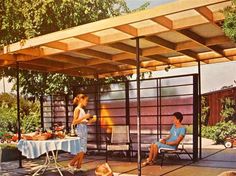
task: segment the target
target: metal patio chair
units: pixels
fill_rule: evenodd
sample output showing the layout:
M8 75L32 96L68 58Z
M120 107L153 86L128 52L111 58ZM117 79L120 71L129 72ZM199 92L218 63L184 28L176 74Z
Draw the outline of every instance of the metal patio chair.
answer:
M129 157L129 160L131 160L132 152L132 146L130 137L129 132L129 126L125 125L121 125L123 126L113 126L112 129L111 137L109 138L108 136L106 139L106 163L108 160L108 156L111 152L120 151L126 151L126 157Z
M173 154L177 156L179 160L180 159L182 158L178 155L184 154L188 155L188 156L192 161L192 158L190 154L188 152L184 147L184 143L182 140L178 146L176 146L176 149L164 148L159 148L159 151L158 151L161 156L162 156L161 159L161 166L162 168L165 157L166 154Z

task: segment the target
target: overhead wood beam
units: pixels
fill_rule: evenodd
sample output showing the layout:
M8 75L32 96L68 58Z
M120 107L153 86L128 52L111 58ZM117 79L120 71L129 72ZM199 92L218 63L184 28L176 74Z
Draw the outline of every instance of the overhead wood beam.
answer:
M168 18L164 16L159 16L161 17L157 17L150 19L153 21L171 30L173 27L173 22Z
M179 30L178 32L187 37L195 42L196 42L204 46L205 46L205 39L195 33L191 31L186 29L181 29L183 30Z
M162 47L172 50L173 52L177 52L183 54L187 56L192 57L197 60L198 59L197 54L193 54L195 53L190 51L185 50L184 52L180 51L177 51L176 48L176 44L168 41L156 36L149 36L151 37L146 37L145 40L147 40L157 44Z
M206 43L204 39L200 36L193 32L189 30L183 29L185 30L179 30L179 32L183 35L187 37L195 42L196 42L204 47L205 47L217 53L218 54L223 55L221 56L226 57L223 51L218 47L206 46Z
M229 38L223 35L224 36L218 36L206 39L205 42L206 46L210 46L220 44L228 43L232 42Z
M25 69L34 71L43 72L48 72L48 70L47 69L49 68L46 68L43 66L35 65L30 63L30 64L26 62L21 62L19 66L20 66L21 69Z
M66 55L53 55L51 56L43 57L49 60L60 62L64 63L68 63L73 64L77 66L83 66L87 63L86 62L84 59L76 57L74 57Z
M0 60L0 66L3 67L11 65L15 63L15 61L7 60Z
M15 61L16 59L16 54L3 54L5 55L0 55L0 60L2 60Z
M155 47L145 48L142 50L142 53L144 57L158 54L166 54L170 52L171 51L173 50L171 49L165 48L158 46L153 46Z
M154 60L168 64L171 64L169 59L167 58L169 57L165 57L160 55L153 55L148 57Z
M215 23L214 16L211 10L207 7L201 7L194 9L200 14L212 24L217 28L221 30L222 30L220 26L217 26L219 25Z
M87 33L89 34L85 34L78 36L74 37L85 41L86 41L97 44L100 44L101 42L101 41L100 37L91 33Z
M211 10L210 10L206 7L201 7L194 9L205 18L209 21L212 22L213 22L214 18L213 20L213 14Z
M79 50L74 52L80 53L84 55L86 55L92 57L99 58L103 59L110 60L112 59L112 55L102 52L93 50L91 49L82 49L84 50Z
M154 43L159 45L160 46L168 49L175 50L176 45L173 43L168 41L156 36L148 36L144 38L146 39L144 40L150 41Z
M57 41L53 41L55 42L52 42L44 44L44 46L46 46L52 48L66 51L67 49L68 51L68 44L61 42Z
M58 62L50 60L47 60L47 58L39 58L39 59L31 61L30 60L30 64L38 65L41 66L48 67L52 69L55 68L55 69L59 68L63 68L67 66L69 66L72 64Z
M135 55L130 53L118 53L120 54L116 54L112 56L112 60L116 61L125 60L123 59L128 59L135 60Z
M106 45L108 46L119 50L127 52L132 54L136 54L136 48L132 46L122 43L118 42L119 43L113 43ZM141 50L140 52L142 52Z
M133 36L136 37L134 36L138 36L138 30L134 27L128 24L124 25L123 25L115 27L115 29L116 29L123 32Z

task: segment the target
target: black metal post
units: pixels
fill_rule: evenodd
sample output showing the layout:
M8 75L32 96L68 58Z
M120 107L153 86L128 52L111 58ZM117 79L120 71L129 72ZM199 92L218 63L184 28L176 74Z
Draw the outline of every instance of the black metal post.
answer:
M139 38L136 38L136 61L137 83L137 134L138 150L138 176L141 176L141 118L140 101L140 53Z
M162 106L161 108L162 104L162 89L161 91L162 86L161 81L162 83L162 79L159 79L159 124L160 134L160 138L162 138Z
M125 99L126 103L125 101L126 105L126 125L129 125L130 128L130 111L129 96L129 81L125 81Z
M16 62L16 67L17 71L16 72L17 76L16 74L17 82L17 121L18 137L18 141L21 140L21 123L20 119L21 121L20 114L20 100L19 85L20 87L19 82L19 62ZM20 151L19 152L19 168L22 168L22 155Z
M199 110L198 112L199 108L198 93L198 75L193 75L193 160L196 161L198 160L198 116Z
M202 110L201 105L201 68L200 59L198 62L198 81L199 79L198 83L199 87L198 86L199 95L199 99L198 97L199 102L199 106L198 104L199 110L199 150L200 148L199 153L199 158L202 159L202 132L201 134L202 129L201 131L202 124L201 117L202 119L201 114L201 108Z
M156 79L156 83L157 89L156 91L157 95L157 103L156 101L157 105L157 110L156 108L157 112L157 122L156 126L157 132L157 140L158 142L160 137L160 133L159 129L160 131L159 124L159 79Z
M65 106L66 120L66 133L69 133L70 126L69 125L69 112L68 108L69 104L69 97L68 93L66 94L65 95Z
M99 78L97 74L96 76L96 80L97 80L95 87L95 99L94 97L95 101L95 114L97 115L97 119L95 123L96 127L96 142L98 151L100 151L101 145L101 127L99 123L100 115L100 110L99 112L100 106L100 91L99 80L98 82Z
M40 98L40 107L41 121L41 127L44 131L44 119L43 112L44 114L43 109L43 95L41 95Z
M125 104L126 110L126 125L128 125L129 127L129 135L130 137L130 111L129 96L129 81L126 80L125 83L125 100L126 106ZM131 152L129 148L128 154L127 152L129 158L131 158L130 154Z

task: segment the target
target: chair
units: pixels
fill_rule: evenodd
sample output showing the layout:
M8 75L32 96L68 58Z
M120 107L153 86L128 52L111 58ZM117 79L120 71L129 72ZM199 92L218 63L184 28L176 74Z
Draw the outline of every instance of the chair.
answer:
M126 151L126 156L130 157L129 158L129 160L131 160L132 150L132 146L130 137L129 132L129 126L124 125L122 126L113 126L112 129L111 138L107 137L106 140L106 163L108 160L108 156L109 152L116 151ZM130 154L131 152L131 156Z
M190 159L192 160L192 157L191 156L184 147L184 144L181 140L180 144L175 148L177 149L163 148L159 148L159 151L158 151L160 155L162 155L161 163L161 167L162 167L164 159L165 159L165 154L172 154L176 155L179 159L181 159L179 155L182 154L187 154Z

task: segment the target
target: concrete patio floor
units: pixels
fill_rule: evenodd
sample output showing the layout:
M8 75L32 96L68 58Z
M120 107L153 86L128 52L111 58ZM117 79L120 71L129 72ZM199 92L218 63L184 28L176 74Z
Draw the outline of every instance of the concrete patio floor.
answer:
M188 160L179 160L173 157L166 159L162 168L161 169L158 162L156 165L151 166L147 166L142 168L142 175L147 176L157 176L161 175L170 176L189 176L187 175L196 176L215 176L225 171L236 171L236 148L232 149L204 149L202 155L203 159L199 161L194 163ZM44 155L38 159L34 160L24 159L23 162L23 168L18 168L18 161L5 162L1 163L0 176L25 176L32 175L37 169L44 161ZM120 175L125 176L137 175L137 163L134 161L130 162L126 161L120 161L120 159L110 158L108 162L114 173L114 176ZM82 170L73 175L80 176L91 176L95 175L94 172L97 165L105 162L105 156L92 156L90 155L85 158ZM63 153L59 155L59 163L66 167L68 162L73 156L67 153ZM49 170L43 175L48 176L59 176L59 173L55 170ZM74 174L72 174L65 170L62 173L66 176L70 176Z

